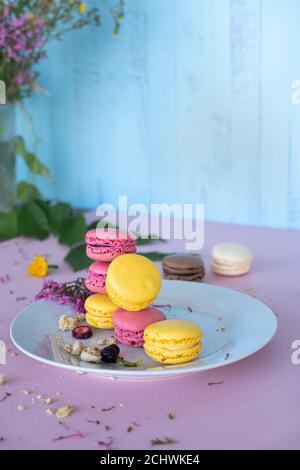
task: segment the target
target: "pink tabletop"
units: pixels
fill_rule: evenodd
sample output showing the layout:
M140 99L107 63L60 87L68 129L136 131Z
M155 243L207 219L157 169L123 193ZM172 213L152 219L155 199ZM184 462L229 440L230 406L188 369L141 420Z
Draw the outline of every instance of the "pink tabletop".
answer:
M42 284L41 279L28 277L26 270L27 265L35 255L45 255L52 264L58 263L60 267L52 277L57 280L70 280L85 273L72 273L62 260L67 249L51 238L42 242L21 238L0 243L0 292L1 296L0 337L9 348L6 365L0 365L0 373L6 374L6 383L0 387L0 449L105 449L110 442L110 449L287 449L300 448L300 406L299 393L300 367L291 363L291 343L300 337L300 295L299 285L300 263L300 232L207 223L203 254L207 269L206 282L226 286L255 296L271 307L278 317L279 327L275 338L262 350L245 360L222 368L183 377L145 382L103 379L93 374L79 375L75 372L44 365L25 356L14 348L9 337L10 323L17 313L32 300ZM254 253L254 265L250 274L236 278L225 278L212 274L209 265L209 254L213 245L221 241L231 241L247 244ZM45 412L48 407L57 408L69 403L75 408L73 414L61 421ZM182 241L142 248L146 250L179 251L183 249ZM151 439L169 437L177 444L151 447ZM54 401L51 405L44 404L36 395L41 395ZM80 436L55 441L60 436L69 436L81 432ZM23 390L31 390L28 395Z

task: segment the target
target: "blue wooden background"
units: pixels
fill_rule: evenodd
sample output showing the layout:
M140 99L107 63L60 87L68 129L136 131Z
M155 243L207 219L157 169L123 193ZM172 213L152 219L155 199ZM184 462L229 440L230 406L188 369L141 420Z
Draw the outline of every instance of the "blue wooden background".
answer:
M112 23L107 13L103 10L103 26L99 29L91 29L70 34L62 43L52 45L49 51L49 60L42 64L41 84L51 95L35 95L26 105L33 119L35 134L42 139L36 149L43 160L51 168L52 182L42 186L49 196L72 202L75 206L92 208L101 202L117 202L119 194L127 194L130 202L201 202L205 204L206 218L212 220L283 227L300 228L300 106L291 103L292 81L300 78L300 0L127 0L124 23L118 38L112 39ZM33 146L34 138L26 120L20 116L19 126ZM19 167L19 175L24 176L24 168Z

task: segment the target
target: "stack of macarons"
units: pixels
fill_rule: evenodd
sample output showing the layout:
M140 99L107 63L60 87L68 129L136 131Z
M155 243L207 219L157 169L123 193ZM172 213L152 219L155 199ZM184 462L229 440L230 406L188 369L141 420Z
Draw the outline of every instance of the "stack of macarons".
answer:
M88 277L85 282L87 289L93 293L105 294L106 292L105 286L108 267L110 262L116 258L116 257L126 253L136 253L136 241L126 232L115 229L110 229L96 229L88 231L85 237L86 243L86 253L89 258L95 262L91 264L88 270Z
M167 320L163 312L151 305L160 291L161 285L161 276L159 271L152 261L145 257L135 253L136 247L129 235L122 233L122 244L120 240L120 232L104 229L100 231L91 231L86 234L87 250L87 255L96 261L89 269L86 284L87 288L94 293L86 299L85 306L87 323L95 328L114 329L114 336L118 342L127 346L138 347L143 347L147 355L156 361L167 364L175 364L189 361L197 357L201 349L201 341L202 333L198 326L191 322L182 320Z
M87 323L96 328L108 329L115 328L116 339L121 343L138 347L143 346L143 337L144 329L152 323L165 319L165 315L157 309L148 308L155 299L161 287L161 275L155 265L148 259L140 255L135 254L136 250L136 241L127 233L112 229L97 229L89 231L86 235L86 250L87 256L96 261L88 268L88 277L85 282L87 287L93 294L86 299L85 306Z

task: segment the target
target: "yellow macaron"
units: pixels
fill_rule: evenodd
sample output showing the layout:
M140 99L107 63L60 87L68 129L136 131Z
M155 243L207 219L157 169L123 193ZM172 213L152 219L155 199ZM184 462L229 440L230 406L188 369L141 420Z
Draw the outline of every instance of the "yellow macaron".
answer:
M113 303L128 311L136 311L145 309L153 302L161 288L161 276L159 271L153 263L147 258L143 256L135 254L124 254L114 259L109 266L106 278L106 291Z
M87 298L84 305L87 312L86 315L86 319L87 323L96 328L109 329L113 329L112 317L113 313L117 310L118 307L111 300L107 295L101 294L93 294Z
M191 361L197 357L201 351L202 346L201 341L203 334L201 329L194 323L190 321L180 320L165 320L149 325L144 332L144 349L147 355L151 357L154 360L166 364L178 364Z

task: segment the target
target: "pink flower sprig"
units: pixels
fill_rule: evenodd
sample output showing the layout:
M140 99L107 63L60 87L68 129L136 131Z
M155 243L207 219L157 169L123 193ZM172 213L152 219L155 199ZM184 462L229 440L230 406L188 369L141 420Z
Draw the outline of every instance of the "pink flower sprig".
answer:
M22 87L26 86L29 89L31 89L37 77L37 73L32 70L33 65L46 56L43 50L44 41L43 34L44 27L43 22L40 18L35 18L27 11L19 11L17 5L13 2L8 2L0 8L0 56L2 64L1 67L3 78L9 78L7 85L9 94L11 89L15 87L20 87L20 92L22 92ZM8 71L7 67L9 67L10 72L8 77L6 77Z
M91 295L90 291L85 287L84 278L78 278L77 280L69 282L58 283L50 279L46 279L44 280L42 288L35 298L37 300L44 299L58 302L62 305L68 304L72 304L73 308L76 313L85 313L84 303L87 297Z

